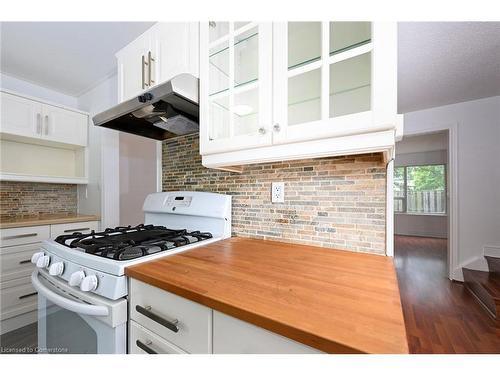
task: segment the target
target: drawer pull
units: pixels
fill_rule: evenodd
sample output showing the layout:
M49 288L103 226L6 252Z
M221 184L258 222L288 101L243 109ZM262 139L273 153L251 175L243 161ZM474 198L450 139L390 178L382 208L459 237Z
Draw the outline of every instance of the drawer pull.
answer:
M19 301L20 300L34 296L38 294L37 292L32 292L34 293L31 293L24 295L18 297Z
M64 230L64 233L71 233L84 231L89 230L91 229L87 227L88 228L80 228L70 229Z
M136 346L143 350L144 351L149 354L158 354L157 352L148 346L149 344L150 346L152 342L148 340L146 343L141 342L140 340L136 340Z
M20 265L27 264L27 263L31 263L31 259L26 259L28 260L23 260L19 262Z
M21 238L33 237L37 236L38 233L26 233L28 234L23 234L8 236L3 237L2 239L5 240Z
M136 308L136 311L143 315L160 324L172 331L176 333L180 330L178 326L177 327L178 321L177 319L170 321L169 321L159 316L152 312L151 311L151 306L143 307L139 305L136 305L135 310Z

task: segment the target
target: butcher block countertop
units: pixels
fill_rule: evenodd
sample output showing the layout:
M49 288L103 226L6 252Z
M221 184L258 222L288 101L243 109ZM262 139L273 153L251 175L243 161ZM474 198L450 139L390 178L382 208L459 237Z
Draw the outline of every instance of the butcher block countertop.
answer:
M2 219L0 222L0 229L45 225L60 224L81 222L94 221L99 221L101 217L94 215L66 214L48 214L44 215L24 217L15 217L7 219Z
M239 238L234 237L181 253L125 268L127 275L242 320L329 353L408 353L408 348L397 280L392 258L381 256L262 240Z

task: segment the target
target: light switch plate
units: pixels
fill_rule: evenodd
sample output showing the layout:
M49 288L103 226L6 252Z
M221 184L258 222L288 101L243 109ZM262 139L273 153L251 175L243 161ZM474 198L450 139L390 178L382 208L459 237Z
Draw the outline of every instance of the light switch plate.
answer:
M272 184L271 195L271 199L272 203L284 203L284 195L285 193L284 182L273 182Z

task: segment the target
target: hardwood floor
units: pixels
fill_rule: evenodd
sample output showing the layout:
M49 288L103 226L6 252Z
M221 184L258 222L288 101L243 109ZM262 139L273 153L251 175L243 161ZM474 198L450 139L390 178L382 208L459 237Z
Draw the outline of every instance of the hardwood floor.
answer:
M4 334L0 336L0 354L33 354L36 352L37 344L37 323L35 323L25 326Z
M400 289L410 353L500 353L500 327L484 311L467 291L462 283L450 281L446 275L446 253L447 241L442 239L400 236L395 236L395 261Z

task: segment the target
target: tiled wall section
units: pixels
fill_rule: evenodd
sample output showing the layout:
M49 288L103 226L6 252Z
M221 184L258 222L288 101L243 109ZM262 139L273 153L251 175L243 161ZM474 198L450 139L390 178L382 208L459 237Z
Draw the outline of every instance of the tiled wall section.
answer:
M2 181L0 184L0 219L22 216L31 216L43 214L62 213L77 213L77 189L76 185L62 184L54 184L23 182L10 182Z
M381 154L375 154L272 163L246 166L242 174L207 169L202 166L199 151L198 134L165 141L163 145L163 191L185 190L208 191L233 195L233 236L239 236L298 243L356 251L384 254L385 250L385 199L386 171ZM285 181L285 204L271 204L270 199L271 181Z

